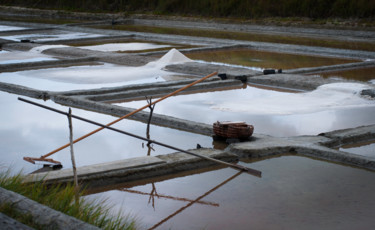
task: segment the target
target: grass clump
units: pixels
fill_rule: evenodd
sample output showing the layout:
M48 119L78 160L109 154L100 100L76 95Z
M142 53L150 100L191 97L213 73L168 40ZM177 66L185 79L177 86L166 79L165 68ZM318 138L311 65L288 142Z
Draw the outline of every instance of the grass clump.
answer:
M52 185L47 185L42 182L23 184L23 177L20 173L11 177L9 172L0 172L0 187L13 191L56 210L66 214L103 229L135 229L135 222L127 217L123 217L121 213L114 217L110 212L110 208L105 205L103 200L101 203L88 201L81 198L79 202L75 202L75 191L74 186L70 184L64 185L60 184ZM30 215L21 214L10 205L8 204L0 204L0 211L9 216L25 224L38 229L46 229L45 227L39 225L33 221ZM80 195L81 197L85 191L80 191Z

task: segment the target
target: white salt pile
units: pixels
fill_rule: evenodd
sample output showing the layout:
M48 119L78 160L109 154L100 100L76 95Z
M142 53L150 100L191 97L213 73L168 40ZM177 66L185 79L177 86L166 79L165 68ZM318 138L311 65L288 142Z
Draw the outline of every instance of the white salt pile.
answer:
M145 65L145 67L147 67L161 69L168 65L175 64L183 63L187 62L191 62L194 61L190 59L177 50L178 49L173 48L167 53L158 60L153 62L151 62Z

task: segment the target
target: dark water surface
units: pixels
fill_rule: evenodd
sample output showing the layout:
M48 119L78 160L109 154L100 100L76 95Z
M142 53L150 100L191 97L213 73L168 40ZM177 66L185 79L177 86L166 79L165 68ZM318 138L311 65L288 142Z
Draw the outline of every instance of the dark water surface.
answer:
M318 74L324 77L336 77L343 78L351 80L357 80L367 82L373 80L375 80L375 67L372 67L368 68L363 68L350 70L340 71L336 71Z
M184 54L188 57L195 60L203 60L209 62L217 62L224 63L247 66L252 67L267 68L282 69L292 69L306 67L314 67L330 65L349 63L358 61L350 59L345 59L331 58L319 56L290 54L273 52L252 50L250 49L233 49L231 50L225 50L207 51L188 53Z
M369 171L298 156L283 156L250 163L241 162L241 164L262 171L262 179L244 173L238 176L234 169L227 168L164 180L156 179L151 183L132 186L122 185L109 191L86 196L90 199L108 199L109 204L113 206L115 211L120 210L137 218L141 224L141 229L156 227L156 229L373 229L375 225L373 220L375 200L375 173Z

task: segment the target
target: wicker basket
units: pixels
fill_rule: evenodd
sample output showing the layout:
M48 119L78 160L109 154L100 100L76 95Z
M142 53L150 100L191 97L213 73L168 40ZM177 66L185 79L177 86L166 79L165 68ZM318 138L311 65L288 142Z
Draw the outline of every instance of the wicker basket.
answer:
M244 122L220 122L218 121L213 124L213 128L215 135L226 138L248 139L253 133L254 129L255 128L251 125L247 124Z

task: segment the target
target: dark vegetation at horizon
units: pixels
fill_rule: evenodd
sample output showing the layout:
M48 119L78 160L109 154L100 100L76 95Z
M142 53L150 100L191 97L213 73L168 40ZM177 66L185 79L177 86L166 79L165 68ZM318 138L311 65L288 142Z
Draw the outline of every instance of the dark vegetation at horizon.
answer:
M270 0L202 0L198 1L194 0L156 0L152 1L148 0L73 0L0 0L0 4L4 5L36 8L91 12L109 12L116 13L120 12L129 13L145 13L169 15L201 16L206 17L228 17L252 19L253 18L278 17L304 17L316 19L331 18L360 18L375 19L375 0Z

